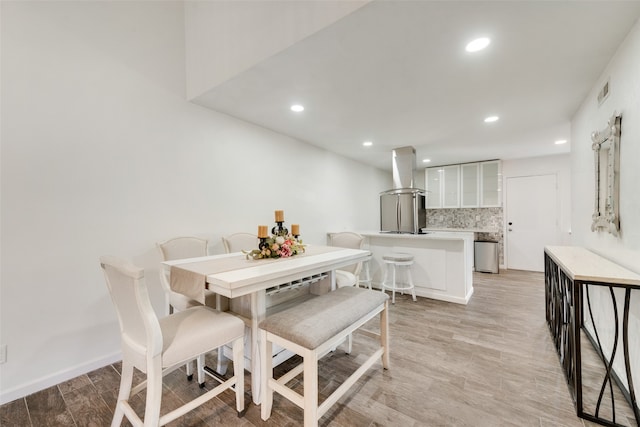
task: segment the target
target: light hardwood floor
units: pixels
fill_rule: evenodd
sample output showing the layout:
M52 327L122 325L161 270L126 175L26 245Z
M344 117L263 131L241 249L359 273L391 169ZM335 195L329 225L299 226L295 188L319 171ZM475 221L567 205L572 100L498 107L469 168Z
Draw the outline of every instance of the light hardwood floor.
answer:
M397 303L390 308L391 369L385 372L378 363L320 420L323 426L588 426L596 425L577 418L545 321L543 273L504 271L499 274L475 273L474 278L475 293L467 306L420 298L413 303L408 295L397 296ZM120 365L108 366L0 407L0 426L109 426L119 383ZM272 417L266 422L261 421L259 409L247 395L248 409L244 418L237 418L231 393L225 393L197 410L173 422L170 426L298 426L302 424L302 410L275 394ZM319 369L321 399L336 389L340 382L356 369L359 361L369 352L370 338L362 334L355 334L353 354L348 355L339 349L322 360ZM176 407L184 397L191 398L201 392L196 382L187 382L182 371L176 371L166 379L163 398L165 410ZM144 393L136 401L138 411L144 407ZM377 329L377 319L365 327Z

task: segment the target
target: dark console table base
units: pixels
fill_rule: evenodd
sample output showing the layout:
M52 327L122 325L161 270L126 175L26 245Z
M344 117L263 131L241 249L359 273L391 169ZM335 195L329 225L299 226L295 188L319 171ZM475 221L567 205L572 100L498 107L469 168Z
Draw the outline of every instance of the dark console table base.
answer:
M545 249L545 288L546 320L551 333L568 386L575 405L577 416L587 420L608 426L625 426L634 424L621 424L621 419L632 421L635 416L635 424L640 426L640 413L635 393L629 346L629 314L632 296L637 305L640 294L640 277L627 270L621 269L630 274L621 276L623 283L617 283L606 277L598 277L591 272L583 276L576 274L574 259L563 262L562 254L581 255L583 248L549 247ZM602 294L602 289L610 295L613 315L614 335L611 354L604 354L599 329L593 316L592 293L596 291ZM628 390L613 369L613 362L620 351L625 365L624 379L629 386ZM596 374L602 376L598 380L594 379L593 361L598 361L600 368ZM582 347L582 336L592 343L593 349ZM591 356L589 368L584 362L583 357L588 351ZM585 315L589 320L592 330L585 327ZM618 344L620 334L622 338L622 349ZM589 384L582 383L588 375ZM590 252L586 256L598 256ZM627 413L620 417L621 410ZM624 299L623 305L618 301Z

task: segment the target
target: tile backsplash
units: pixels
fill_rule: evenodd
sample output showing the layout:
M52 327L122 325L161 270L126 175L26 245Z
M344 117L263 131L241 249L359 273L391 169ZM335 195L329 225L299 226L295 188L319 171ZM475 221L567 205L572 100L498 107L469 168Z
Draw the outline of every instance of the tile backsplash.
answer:
M480 229L484 229L495 230L495 232L483 233L477 233L476 238L478 240L499 241L499 249L500 265L504 265L503 246L503 207L495 207L493 208L463 208L441 209L426 209L426 216L427 228Z

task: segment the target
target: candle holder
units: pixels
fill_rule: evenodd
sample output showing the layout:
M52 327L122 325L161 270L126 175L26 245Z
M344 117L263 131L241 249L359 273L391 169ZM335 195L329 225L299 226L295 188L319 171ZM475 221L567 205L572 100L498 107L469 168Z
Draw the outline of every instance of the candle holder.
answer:
M276 223L277 225L272 228L272 234L275 236L281 236L286 237L288 233L288 229L283 225L284 221L277 221Z
M260 238L259 239L259 244L258 246L260 250L261 251L269 248L269 244L266 237L262 237Z

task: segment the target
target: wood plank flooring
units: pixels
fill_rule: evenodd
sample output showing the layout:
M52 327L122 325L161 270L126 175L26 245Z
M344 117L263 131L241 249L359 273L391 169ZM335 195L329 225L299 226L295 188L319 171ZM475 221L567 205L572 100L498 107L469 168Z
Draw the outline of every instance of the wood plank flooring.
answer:
M385 372L378 363L320 420L322 426L594 426L577 417L545 322L543 273L504 271L499 274L475 273L474 278L475 293L467 306L420 298L413 303L408 295L399 296L390 311L391 369ZM0 426L109 426L119 386L120 365L115 363L0 407ZM260 410L247 395L247 413L242 419L236 416L233 393L227 392L184 417L172 422L169 426L302 426L302 410L275 394L272 417L266 423L260 419ZM319 369L319 387L322 401L352 372L370 351L372 343L367 335L356 333L353 351L349 356L339 349L321 361ZM197 383L186 381L183 371L177 371L166 378L163 396L163 412L176 407L183 401L201 393ZM136 410L143 413L144 393L135 399ZM365 327L373 331L378 327L376 319ZM212 355L208 366L216 366ZM300 375L297 386L303 388ZM629 419L624 425L636 425ZM278 369L293 364L293 360Z

